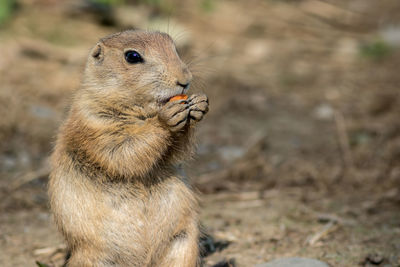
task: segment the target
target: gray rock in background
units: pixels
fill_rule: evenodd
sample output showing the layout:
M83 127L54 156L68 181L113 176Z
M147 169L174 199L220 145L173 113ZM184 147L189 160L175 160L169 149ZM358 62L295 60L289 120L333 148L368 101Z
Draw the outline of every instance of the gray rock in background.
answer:
M284 259L279 259L269 262L256 265L255 267L330 267L325 263L314 259L300 258L282 258Z
M389 26L384 28L380 30L380 33L384 41L390 45L393 46L399 47L400 45L400 26L398 25L391 25Z

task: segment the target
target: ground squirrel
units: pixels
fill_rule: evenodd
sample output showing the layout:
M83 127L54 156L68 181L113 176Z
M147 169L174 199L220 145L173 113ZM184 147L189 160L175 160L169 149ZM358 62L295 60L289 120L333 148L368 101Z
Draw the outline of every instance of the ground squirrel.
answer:
M52 159L52 170L49 183L50 204L57 224L64 236L72 253L67 266L198 266L198 206L195 194L176 166L191 154L193 125L201 120L208 109L208 98L203 94L194 94L186 100L168 101L173 96L186 93L193 75L179 57L172 39L166 33L141 31L125 31L102 38L91 51L87 61L81 88L76 93L68 117L60 129Z

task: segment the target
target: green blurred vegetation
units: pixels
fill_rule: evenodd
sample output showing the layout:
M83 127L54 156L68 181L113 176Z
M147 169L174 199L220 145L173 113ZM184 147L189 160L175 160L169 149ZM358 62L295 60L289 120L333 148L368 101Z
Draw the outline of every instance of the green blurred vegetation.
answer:
M386 57L391 54L392 50L391 46L384 41L379 39L370 42L361 46L360 48L360 52L361 56L367 58L378 61Z
M177 4L172 2L174 1L156 0L138 0L138 2L142 4L150 7L160 15L165 15L170 16L174 11L174 6Z
M0 3L0 25L4 24L11 16L15 8L16 4L15 0L1 0Z
M46 264L42 263L38 261L36 261L37 266L40 267L50 267Z
M206 12L210 12L214 11L215 7L215 3L214 0L202 0L201 2L201 6L202 10Z
M109 6L113 6L123 4L126 2L123 0L91 0L91 2L98 4L106 5Z
M155 11L155 13L161 14L170 15L173 13L174 5L177 4L170 0L91 0L91 2L97 5L99 5L106 8L110 10L114 7L121 5L143 5L147 6L151 8Z

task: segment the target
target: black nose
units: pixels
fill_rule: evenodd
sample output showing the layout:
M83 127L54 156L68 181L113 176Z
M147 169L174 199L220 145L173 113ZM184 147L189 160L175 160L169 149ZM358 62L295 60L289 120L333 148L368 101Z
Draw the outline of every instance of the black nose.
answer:
M185 89L187 89L189 87L190 83L187 83L183 84L178 81L177 80L177 85L183 87Z

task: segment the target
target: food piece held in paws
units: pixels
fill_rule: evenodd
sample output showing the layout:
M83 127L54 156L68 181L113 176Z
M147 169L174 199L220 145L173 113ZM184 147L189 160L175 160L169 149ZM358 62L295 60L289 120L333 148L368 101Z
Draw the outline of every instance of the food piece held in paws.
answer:
M169 99L169 102L174 101L183 100L187 100L188 98L188 96L184 94L181 94L177 95Z

